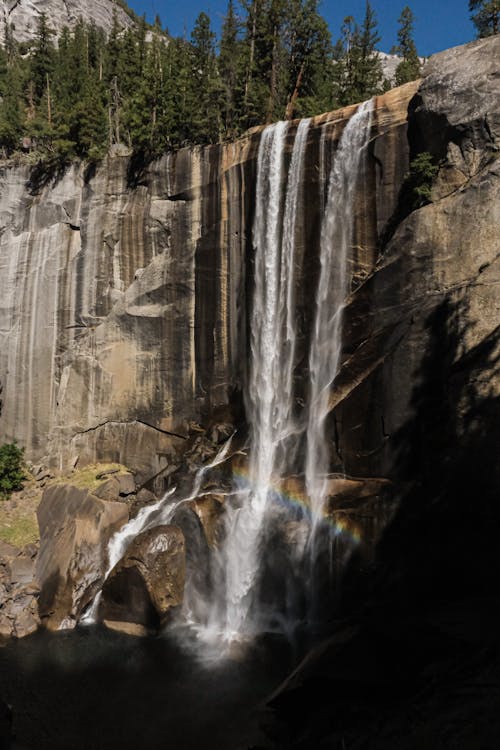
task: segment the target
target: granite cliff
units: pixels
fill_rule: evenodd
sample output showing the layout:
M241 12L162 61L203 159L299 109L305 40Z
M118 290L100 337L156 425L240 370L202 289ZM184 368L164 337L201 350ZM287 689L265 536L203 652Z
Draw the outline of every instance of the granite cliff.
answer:
M0 5L0 38L4 40L6 27L9 26L18 42L31 41L35 36L39 17L44 12L50 21L50 27L58 35L64 27L73 28L80 18L89 23L93 23L98 27L109 33L112 27L114 11L116 13L119 26L125 29L133 24L132 16L123 9L120 5L109 0L93 0L85 4L72 0L19 0L15 3L11 0L1 0Z
M241 411L241 390L245 377L249 296L252 273L252 226L257 148L261 130L252 131L234 144L181 150L146 166L124 156L111 155L95 170L79 164L50 176L26 167L2 167L0 203L0 330L1 438L20 441L30 458L64 466L77 461L120 460L145 478L161 469L195 424L207 427L217 420L234 420ZM391 475L399 430L412 412L410 383L428 347L427 319L445 298L462 306L461 323L468 330L462 345L470 351L493 332L498 321L498 86L498 37L441 53L430 60L424 79L377 98L368 169L358 201L359 214L350 264L351 290L347 306L342 370L331 398L336 439L333 463L356 475ZM320 140L337 140L354 107L314 118L308 137L301 224L296 241L300 283L297 291L301 341L296 371L299 381L305 372L304 346L311 323L311 300L318 269L319 201L308 198L321 188ZM429 151L440 165L429 205L413 211L405 182L411 158ZM293 143L294 125L290 127L287 143Z
M230 630L230 663L280 666L273 683L288 675L267 701L258 733L249 727L247 746L285 748L357 747L411 749L418 747L497 747L498 739L499 634L497 569L500 426L499 331L499 37L444 52L429 61L423 79L377 98L373 106L352 107L304 122L253 130L234 144L183 150L150 164L114 153L95 170L79 164L59 173L4 164L0 197L0 440L19 440L37 466L32 481L46 488L37 512L41 546L0 546L0 636L31 636L0 650L0 686L12 703L16 735L22 744L39 746L48 706L59 720L42 741L43 747L101 745L109 724L109 747L157 747L166 738L188 748L222 735L217 747L235 747L227 717L233 715L238 745L248 728L221 695L232 693L223 671L207 669L216 682L207 689L183 646L181 658L167 637L142 641L155 652L145 670L134 642L131 661L109 630L48 636L35 629L71 629L83 619L135 635L153 633L185 612L209 632L220 599L224 611L242 609L256 591L257 617L268 610L285 618L287 647L271 628L261 631L245 654L245 628ZM272 499L260 536L250 535L261 565L238 600L225 584L243 570L246 584L249 534L237 536L259 486L247 454L255 450L255 404L248 395L256 362L273 358L273 339L260 349L250 335L267 314L266 282L258 247L272 257L268 276L283 268L288 195L295 194L292 250L293 356L290 360L292 407L281 393L294 450L265 474L265 497ZM324 188L331 167L344 163L337 197L353 230L346 262L336 264L347 279L339 371L326 402L326 427L315 447L326 445L329 474L318 526L303 460L304 420L314 363L308 355L316 335L314 300L324 268L322 221L332 203ZM101 638L118 645L119 665L103 669L102 652L88 646ZM56 468L83 467L94 460L125 463L92 469L79 489L79 471L55 478ZM162 502L142 484L157 473L175 486ZM109 694L119 699L123 736L109 722ZM246 722L258 701L247 692L235 701ZM353 192L345 153L359 156ZM324 529L325 557L308 556ZM255 242L255 227L270 227L264 242ZM148 690L136 691L138 664ZM219 733L207 733L206 710ZM363 147L355 149L353 137L361 130ZM79 677L69 668L73 648ZM36 671L36 648L45 651ZM46 699L48 681L57 686ZM298 190L289 175L301 176Z

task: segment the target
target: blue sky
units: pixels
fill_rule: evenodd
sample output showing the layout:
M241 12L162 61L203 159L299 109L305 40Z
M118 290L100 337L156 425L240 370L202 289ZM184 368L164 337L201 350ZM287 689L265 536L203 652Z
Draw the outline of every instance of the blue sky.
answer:
M419 53L426 56L446 48L467 42L474 38L474 29L469 19L467 0L371 0L377 15L381 37L380 49L387 52L396 43L397 19L404 5L408 4L416 15L415 39ZM218 30L227 6L227 0L129 0L130 6L140 15L146 13L148 20L153 20L157 12L160 16L163 24L174 35L182 35L185 27L189 35L198 12L205 11L211 17L214 28ZM323 0L321 7L322 14L329 23L334 40L339 36L339 31L343 18L347 15L352 15L360 22L364 14L365 0Z

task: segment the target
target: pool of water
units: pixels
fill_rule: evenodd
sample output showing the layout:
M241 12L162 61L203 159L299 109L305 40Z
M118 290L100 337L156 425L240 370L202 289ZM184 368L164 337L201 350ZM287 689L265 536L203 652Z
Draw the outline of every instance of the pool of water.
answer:
M264 638L257 644L236 646L224 659L204 658L186 635L172 632L159 638L141 639L119 634L97 626L53 634L40 632L19 641L12 641L0 649L0 695L12 715L4 724L11 724L11 750L144 750L210 748L233 750L266 747L262 724L265 719L265 700L292 667L290 650L282 640L271 637Z

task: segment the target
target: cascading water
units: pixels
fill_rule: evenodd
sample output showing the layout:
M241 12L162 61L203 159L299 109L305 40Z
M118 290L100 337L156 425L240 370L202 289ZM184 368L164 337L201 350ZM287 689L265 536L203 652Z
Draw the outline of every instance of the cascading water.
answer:
M339 371L342 337L342 322L344 305L348 290L347 257L353 241L354 224L353 203L362 157L368 142L372 120L373 102L369 101L362 104L346 125L331 165L326 204L321 228L320 245L320 272L316 300L316 311L309 356L310 385L307 430L305 471L306 491L311 504L312 516L311 544L313 548L318 525L323 515L325 501L328 491L328 473L330 461L329 441L326 432L326 419L329 413L329 400L331 387Z
M228 508L224 557L226 578L223 633L227 640L251 633L256 626L256 612L252 610L255 587L261 564L261 539L263 526L269 510L273 484L282 476L287 439L293 431L293 371L295 354L294 263L295 222L310 120L302 120L298 127L289 169L285 202L283 206L284 147L288 124L282 121L265 129L259 145L255 217L253 233L255 252L255 283L251 324L251 363L246 405L247 418L250 428L249 489L240 493L235 503Z
M255 252L255 276L251 322L251 357L245 404L250 434L248 480L244 487L237 484L225 504L225 536L220 549L213 554L212 591L197 591L194 582L185 597L184 620L205 644L218 644L253 635L268 624L262 618L259 584L266 554L263 548L266 530L282 517L273 499L280 490L280 481L292 470L300 470L300 466L294 465L295 451L305 433L305 484L312 511L309 541L290 553L291 566L301 571L301 554L306 553L306 559L314 560L315 542L328 488L329 454L326 430L330 389L338 372L341 348L342 313L347 291L347 256L352 243L354 227L353 203L360 164L369 137L373 104L369 102L362 105L346 125L336 152L332 157L320 236L320 273L316 302L316 311L309 357L310 384L306 426L295 415L294 370L296 363L296 332L295 277L298 209L310 120L302 120L297 128L288 173L285 158L288 123L279 122L264 129L259 144L253 241ZM145 509L110 541L109 570L124 553L132 538L148 528L171 521L179 505L198 496L202 490L202 480L209 468L227 459L230 440L210 464L198 472L189 497L171 502L168 495L160 502ZM326 182L326 131L323 127L320 146L320 183ZM96 601L88 619L92 620L97 608ZM309 573L314 574L314 564L309 564Z
M141 533L158 525L170 523L178 507L183 504L200 496L203 479L209 470L224 462L227 458L234 434L234 432L217 453L213 460L198 469L195 476L191 493L187 496L172 502L168 502L177 490L173 487L165 493L161 499L157 502L142 508L139 513L111 537L107 549L108 562L103 581L103 585L115 566L124 555L131 542ZM99 591L90 607L81 619L82 623L88 625L95 623L101 597L101 591Z

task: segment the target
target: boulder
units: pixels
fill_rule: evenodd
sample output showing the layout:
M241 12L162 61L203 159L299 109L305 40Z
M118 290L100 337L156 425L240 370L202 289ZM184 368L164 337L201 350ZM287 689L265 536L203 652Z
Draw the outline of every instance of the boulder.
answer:
M120 496L126 497L135 493L136 491L136 487L134 478L132 474L123 474L116 477L119 484L119 492Z
M74 625L84 608L93 598L97 592L107 565L107 546L110 538L128 519L128 511L125 503L109 502L95 496L88 491L65 484L51 486L45 490L37 514L40 531L40 551L36 564L36 577L40 587L39 611L43 624L52 629Z
M162 525L139 534L130 545L125 556L119 561L109 575L103 587L98 613L98 618L107 625L128 633L139 632L155 632L164 624L172 610L179 606L183 600L186 565L184 535L180 529L171 525Z
M108 479L98 486L96 490L92 493L97 497L104 500L109 501L119 501L120 495L120 484L117 478L111 477L113 478Z
M202 496L190 501L186 504L197 517L202 528L208 546L213 549L217 546L220 526L219 524L223 510L223 503L224 497L213 493Z
M127 497L127 501L129 504L129 512L130 518L134 518L142 508L158 501L158 497L148 489L143 488L138 491L137 495Z
M34 570L34 556L27 554L11 545L2 543L0 547L0 637L6 638L13 637L21 638L37 630L40 623L37 600L39 592L37 585L33 582Z

